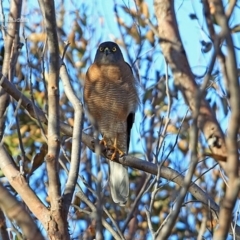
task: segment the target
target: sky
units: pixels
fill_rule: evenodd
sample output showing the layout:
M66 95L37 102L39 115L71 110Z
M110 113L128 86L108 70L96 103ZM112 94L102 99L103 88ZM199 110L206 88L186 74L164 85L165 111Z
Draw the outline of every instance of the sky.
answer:
M205 72L210 61L213 51L211 50L205 54L199 43L201 41L209 42L210 40L207 32L201 5L200 0L177 0L175 3L176 15L180 32L181 34L182 41L187 50L187 54L193 73L199 76L202 76ZM113 9L115 3L124 5L134 9L135 5L133 0L114 0L81 0L83 1L73 0L71 1L64 1L65 10L69 13L69 18L66 18L64 24L66 31L72 28L73 20L71 12L74 10L82 11L82 5L86 6L84 12L88 17L88 23L95 26L96 30L94 34L90 39L89 49L94 49L91 53L91 59L93 61L97 45L100 37L102 41L108 41L120 37L115 18ZM142 113L145 109L140 107L137 112L132 134L132 142L130 151L139 151L144 153L144 148L141 144L137 144L137 140L140 138L141 132L141 125L143 117ZM37 11L33 11L34 8L38 9L38 1L28 0L30 1L24 1L23 11L23 15L27 18L29 22L37 22L40 17L40 13ZM155 70L160 67L164 68L164 61L159 46L156 46L160 54L153 59L152 72L151 70L149 78L155 78ZM223 113L220 109L218 118L221 122L223 130L225 131L227 127L227 118L225 118ZM237 9L236 13L230 20L231 27L232 26L240 22L240 16L239 9ZM154 17L153 0L147 0L147 2L153 23L157 23ZM240 35L236 33L233 37L236 46L240 48ZM130 50L130 55L134 58L136 55L136 48L134 44ZM147 53L153 50L148 46L146 46L142 53ZM197 15L197 19L195 20L190 19L189 14L193 13ZM123 16L124 21L128 24L133 20ZM7 8L8 0L3 0L3 6ZM61 1L56 1L56 7L59 8ZM127 61L127 54L123 50L123 55ZM150 80L146 87L151 87L152 82ZM239 68L239 53L237 57ZM88 32L83 33L90 35L91 31ZM216 30L219 30L216 25Z

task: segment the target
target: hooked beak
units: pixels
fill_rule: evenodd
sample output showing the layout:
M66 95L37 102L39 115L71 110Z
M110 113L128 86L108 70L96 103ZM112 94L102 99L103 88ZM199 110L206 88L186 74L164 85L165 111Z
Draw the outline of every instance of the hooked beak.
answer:
M107 55L111 54L110 53L110 51L108 47L107 46L104 50L104 53Z

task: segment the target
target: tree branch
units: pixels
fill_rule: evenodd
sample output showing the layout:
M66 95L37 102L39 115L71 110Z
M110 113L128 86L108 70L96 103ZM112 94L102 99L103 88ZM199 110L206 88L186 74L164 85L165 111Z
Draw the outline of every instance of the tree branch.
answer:
M70 204L71 204L72 199L75 188L77 182L80 164L81 154L82 131L83 123L83 108L82 104L76 96L71 86L70 81L65 64L62 64L61 68L60 69L60 76L63 82L64 89L67 97L72 104L74 109L74 124L72 138L72 142L71 161L70 168L67 181L63 195L63 200L65 215L67 216Z
M139 159L128 155L126 155L119 159L114 160L127 166L143 171L156 175L157 175L158 168L156 164ZM32 102L19 91L14 85L7 81L7 80L3 75L0 82L0 83L9 94L17 101L22 97L21 106L25 108L28 112L30 116L36 119L35 113L33 110L33 106ZM189 191L195 198L208 206L209 205L213 212L214 217L218 219L218 215L219 207L202 189L192 182L190 188L189 186ZM180 186L183 186L183 176L178 172L170 168L162 166L161 169L161 177L174 182ZM94 152L95 148L94 144L96 140L92 137L88 135L83 132L82 135L82 141L88 148ZM61 129L62 132L70 137L72 134L72 127L64 123L60 123ZM40 120L45 124L47 124L47 120L42 110L35 106L36 110L40 117ZM107 155L106 149L102 148L101 151L101 155L106 158L110 156ZM240 235L240 230L237 225L236 232L239 237Z
M196 93L198 93L195 97L195 101L193 102L197 105L195 106L194 107L192 120L193 120L190 132L190 141L191 143L190 148L191 152L190 165L187 173L184 179L184 180L183 184L176 201L174 208L169 214L168 219L164 225L163 226L161 230L159 228L159 234L157 240L166 239L169 237L174 226L178 216L184 200L192 181L192 179L194 172L195 172L198 161L197 153L198 137L198 132L199 130L197 126L197 120L199 113L199 107L201 99L199 96L199 92Z
M228 185L224 198L221 205L219 220L219 227L214 234L214 239L226 239L228 233L232 218L232 212L236 202L239 192L240 188L239 173L238 175L239 161L238 146L237 137L239 128L240 118L240 104L239 85L237 67L233 41L231 36L231 32L228 25L228 17L225 15L222 0L215 0L211 1L214 6L215 11L214 16L216 20L221 27L220 35L222 39L226 41L227 46L226 67L228 79L228 87L230 95L230 99L231 113L228 126L229 126L226 140L227 152L227 160L228 164L226 170L229 178Z
M17 60L18 55L18 51L20 47L19 36L20 21L17 21L21 18L21 14L22 0L12 0L10 5L10 9L8 17L8 23L7 28L3 27L4 35L5 36L4 43L4 56L2 70L2 74L7 77L11 82L12 80L14 75L16 62ZM0 88L0 142L3 136L5 124L4 114L9 104L9 96L7 92L1 87Z
M195 81L188 62L180 37L177 26L174 10L174 0L155 0L154 7L155 5L155 11L158 21L158 27L160 39L160 44L165 58L173 72L173 77L177 86L178 86L191 110L194 111L195 105L195 97L197 93L198 87ZM208 142L213 139L213 143L210 147L213 153L214 153L213 157L217 160L225 160L219 162L221 166L225 169L227 164L225 163L227 154L225 142L223 133L217 121L215 116L206 100L202 99L200 103L200 107L198 121L198 126L203 132L205 137Z
M93 213L94 214L96 214L97 213L97 209L93 203L89 201L87 197L86 197L82 191L78 191L76 194L82 201L86 203ZM110 224L103 218L102 219L102 223L105 228L111 233L114 238L114 239L118 240L122 240L122 239L118 234L118 233L114 231ZM82 210L80 209L79 209L80 211ZM78 208L77 205L76 207ZM96 216L95 217L96 219Z
M54 225L48 232L50 239L70 239L68 228L68 224L67 219L63 217L60 189L60 182L58 172L58 162L60 147L60 125L59 121L60 117L59 110L59 48L58 41L56 20L54 0L39 0L39 4L43 15L44 24L46 29L47 35L47 42L49 53L49 68L48 91L48 152L46 158L46 163L48 178L49 179L48 186L49 192L48 190L51 206L51 212L52 216L55 221Z
M8 154L5 149L1 144L0 146L0 157L1 155L0 167L3 172L3 173L8 180L11 185L21 197L31 211L39 220L46 228L47 226L47 222L50 220L48 216L48 211L47 209L37 197L29 186L25 179L15 167L11 158Z
M49 180L49 194L51 205L52 210L54 211L59 209L60 191L60 184L58 174L58 162L60 137L59 124L59 84L58 80L59 74L59 57L58 40L57 36L56 27L55 10L54 1L50 0L40 0L39 2L43 16L46 29L47 33L49 53L49 68L48 95L48 153L46 157L47 169Z
M22 229L23 235L26 239L31 239L44 240L44 239L32 218L29 213L23 205L19 202L0 184L0 193L1 191L0 198L0 207L5 213L10 220L14 220L18 226Z

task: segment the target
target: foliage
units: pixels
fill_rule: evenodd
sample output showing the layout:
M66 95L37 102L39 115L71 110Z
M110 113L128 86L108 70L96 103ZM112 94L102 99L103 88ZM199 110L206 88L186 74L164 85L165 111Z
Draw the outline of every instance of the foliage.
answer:
M194 121L193 114L182 94L181 89L174 79L173 70L169 68L159 44L158 24L151 1L138 0L136 1L116 1L110 4L105 15L92 3L64 2L56 2L55 7L59 47L61 57L65 51L64 60L75 92L81 101L86 70L92 61L99 43L109 39L119 44L123 51L126 61L132 66L135 76L140 82L140 93L142 102L137 113L133 131L130 155L165 167L170 167L185 176L191 163L192 149L191 127ZM123 208L112 203L107 182L108 170L107 160L88 149L85 144L81 144L82 149L79 175L75 192L82 191L87 199L98 209L98 199L101 198L102 216L116 232L112 217L126 239L152 239L156 231L164 224L175 205L182 187L171 180L149 174L137 169L129 168L130 183L130 194L128 204ZM175 12L183 45L195 80L200 88L208 74L210 75L206 88L205 95L224 133L227 131L229 118L231 114L228 87L221 62L217 60L209 74L211 58L214 53L214 40L210 34L206 22L207 18L201 15L201 11L194 10L194 6L204 8L204 3L192 3L184 1L180 3L175 2ZM45 161L45 157L48 151L47 146L48 130L46 125L39 126L39 121L30 117L25 108L20 108L18 103L12 99L7 110L3 143L18 169L23 165L24 176L35 193L47 207L51 208L48 190L48 180ZM47 114L48 110L49 56L44 19L38 7L31 4L22 10L22 16L29 21L22 22L20 35L23 46L20 50L13 81L17 88ZM195 239L202 234L202 239L211 239L219 223L208 207L188 192L185 198L169 239ZM191 180L218 204L222 201L227 185L225 173L211 156L209 144L201 131L197 137L197 154L198 162ZM98 221L91 208L78 194L74 194L73 202L68 214L69 232L72 239L95 236ZM72 149L72 139L61 131L60 139L59 174L61 185L61 191L63 193L68 176ZM59 103L60 113L59 120L73 127L75 113L60 80ZM239 20L237 16L240 8L236 5L229 23L234 41L236 59L239 66ZM21 200L17 192L12 188L9 180L1 172L1 183L15 196ZM14 222L8 222L12 238L20 239L17 233L22 234L22 230L14 226ZM84 116L83 132L92 135L92 131L87 116ZM104 226L104 239L111 239L109 229ZM223 41L220 48L224 55L227 50L227 43ZM218 33L220 27L215 18L214 27ZM238 224L239 216L235 210L234 221ZM191 31L198 32L197 39L191 36ZM46 236L48 231L40 227L41 232ZM7 15L9 10L7 5L3 13ZM35 220L37 225L41 226L40 220ZM23 149L19 146L21 141ZM236 208L240 205L237 201Z

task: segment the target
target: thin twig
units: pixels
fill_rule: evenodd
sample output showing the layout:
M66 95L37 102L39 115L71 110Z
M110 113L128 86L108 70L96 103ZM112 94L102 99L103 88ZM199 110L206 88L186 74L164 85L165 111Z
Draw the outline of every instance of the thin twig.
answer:
M110 219L115 227L116 227L118 233L122 240L123 238L124 240L124 236L123 236L121 231L115 221L111 216L107 209L104 207L103 206L103 210ZM94 196L98 197L98 195L89 185L82 176L78 176L86 187ZM69 172L67 168L61 158L60 157L59 161L62 167L65 171L68 176L69 174ZM91 208L91 210L95 209L94 212L97 209L93 203L89 200L87 202L83 201ZM76 185L81 192L82 192L81 194L84 194L84 199L87 199L87 197L83 192L78 182ZM79 207L75 205L72 205L70 206L77 207L78 210L86 213L90 213L85 211ZM108 230L111 232L114 232L113 228L110 225L108 225ZM95 217L96 213L93 218L95 219L96 215ZM109 228L112 228L110 231ZM103 221L103 217L101 220ZM93 207L94 205L94 209ZM104 226L104 223L103 224Z
M92 211L92 212L96 214L96 207L90 202L82 191L78 191L76 194L76 196L77 196L84 202L89 206ZM122 240L122 239L113 229L107 222L106 220L102 218L102 223L105 228L109 231L116 240ZM96 217L95 215L94 218Z
M199 113L200 103L201 99L198 94L194 97L196 98L194 102L197 105L192 108L194 109L193 116L193 121L190 133L190 141L192 144L190 145L191 149L191 164L187 173L184 179L184 184L181 189L173 210L170 214L169 212L169 218L165 225L164 225L159 233L157 240L158 239L167 239L169 236L175 223L180 210L184 199L186 194L188 190L191 185L191 180L198 162L197 154L198 134L197 120Z
M14 113L16 124L17 133L19 141L19 146L21 151L22 157L22 166L24 166L25 160L26 157L24 148L20 129L18 114L17 115L18 111L19 107L20 109L20 105L19 102L17 107L15 107L14 103L12 104L14 111ZM20 173L23 174L24 174L24 169L22 169L22 172L20 169Z
M203 238L204 233L206 228L207 222L207 217L205 213L203 213L202 221L201 224L197 239L198 240L202 240Z
M139 193L135 199L133 204L132 205L131 211L129 213L126 219L122 228L121 227L122 232L124 232L129 223L132 218L133 214L136 209L141 198L145 192L147 186L151 178L151 176L149 173Z

